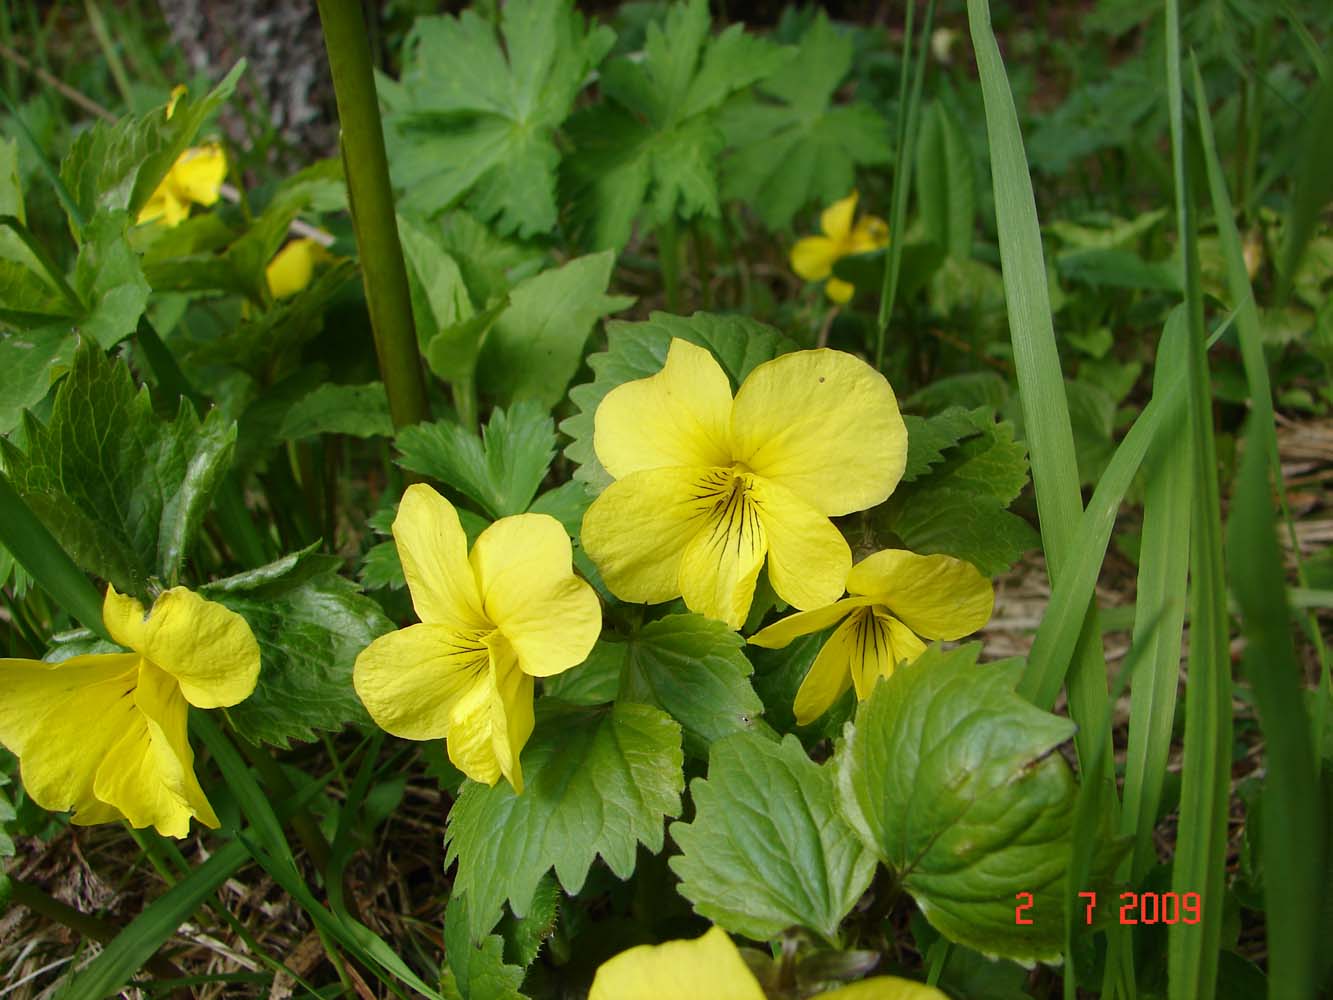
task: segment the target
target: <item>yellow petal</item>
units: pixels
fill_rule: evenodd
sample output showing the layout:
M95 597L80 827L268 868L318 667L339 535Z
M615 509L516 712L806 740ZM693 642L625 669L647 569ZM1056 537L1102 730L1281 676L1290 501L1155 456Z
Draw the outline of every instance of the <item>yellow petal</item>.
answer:
M599 966L588 1000L764 1000L764 993L727 934L714 926L699 939L670 941L659 945L640 945L621 953Z
M917 982L891 976L880 976L858 982L820 995L821 1000L948 1000L947 995L936 988Z
M873 596L914 632L929 639L955 640L978 630L988 621L993 609L994 592L992 584L970 563L945 555L920 555L906 550L890 549L871 554L853 567L847 579L848 593Z
M794 716L798 725L808 725L827 712L852 683L853 657L856 651L857 623L863 615L863 609L855 609L853 613L836 628L820 650L796 694L793 707Z
M926 649L926 644L906 625L897 619L877 608L876 615L888 629L891 654L888 662L892 664L886 671L881 663L882 676L889 677L897 666L915 661Z
M841 533L828 518L780 484L753 476L752 495L767 537L769 579L776 593L785 601L797 609L808 610L830 604L843 594L847 575L851 567L851 551Z
M873 608L864 608L848 619L849 633L846 640L848 649L851 679L859 700L867 698L880 677L889 677L898 663L898 652L893 641L900 637L891 630L892 619ZM906 646L907 638L902 637L901 642Z
M709 351L685 341L673 338L664 368L655 375L622 384L608 393L595 412L594 445L599 461L618 480L637 471L672 466L708 467L731 464L728 440L732 392L727 376Z
M572 546L563 526L551 516L544 514L525 514L499 519L479 535L469 557L480 589L484 614L504 635L515 652L522 670L532 676L550 676L564 671L586 660L601 631L601 608L593 588L572 573Z
M221 185L226 174L227 167L226 158L220 146L216 144L209 144L204 146L187 149L176 161L167 177L181 200L210 207L218 200Z
M358 655L354 667L352 686L375 722L392 735L418 740L441 738L447 735L457 707L489 671L490 655L483 632L462 631L435 624L419 624L378 637Z
M187 738L188 707L179 685L171 675L145 660L141 665L133 700L137 709L120 738L102 760L96 774L94 789L97 797L118 809L134 827L154 826L163 836L184 837L188 835L191 815L213 829L220 825L193 772L193 754Z
M76 821L98 822L119 818L119 814L96 798L93 787L98 766L127 729L137 712L133 696L142 657L136 653L80 655L58 663L0 658L0 741L20 758L22 780L29 795L43 808L56 812L74 809Z
M181 586L160 594L147 615L138 600L118 594L109 584L103 607L104 622L114 640L135 650L176 679L186 700L201 708L228 707L246 699L255 689L260 668L260 648L247 622L238 614Z
M510 783L517 795L523 793L523 780L520 762L521 752L535 727L533 676L520 670L516 653L501 634L495 633L490 639L491 655L494 666L498 698L491 701L492 720L491 725L494 754L501 771Z
M393 525L393 534L415 610L421 622L448 626L456 631L484 631L492 627L481 611L481 602L472 568L467 556L467 541L456 512L451 503L426 484L413 484L405 491Z
M608 589L624 602L658 604L681 595L679 578L683 552L700 528L704 513L699 507L697 483L705 473L692 468L664 468L634 473L611 484L590 506L583 519L580 538L584 549L597 567Z
M511 650L506 657L503 644L492 649L487 668L456 703L451 714L446 747L451 761L471 779L493 786L503 774L519 794L523 786L519 755L533 728L533 678L518 669Z
M873 603L873 599L860 597L842 599L821 608L790 615L764 628L748 639L749 643L766 648L783 648L799 637L821 631L831 626L859 607L867 606Z
M871 252L887 245L889 233L887 222L875 216L865 216L857 222L850 236L848 244L848 252L855 254Z
M173 115L178 101L188 93L187 87L181 83L172 88L166 108L166 118L169 120Z
M851 283L835 277L830 277L825 285L825 293L830 300L839 305L846 304L854 296L855 286Z
M733 408L732 429L734 457L757 475L783 486L828 517L865 509L886 500L900 479L905 466L907 434L892 388L882 374L854 356L838 351L822 349L785 354L754 369L738 392Z
M326 255L323 247L313 239L304 238L291 241L278 252L266 268L266 280L271 295L275 298L283 298L296 294L308 286L312 278L315 263Z
M700 481L695 501L703 513L703 522L685 549L680 565L680 592L689 610L726 622L732 629L740 629L748 615L758 575L768 548L765 529L752 493L754 477L734 474L726 470L715 470Z
M854 190L850 195L834 203L821 213L821 228L824 234L831 239L840 243L848 240L852 230L852 223L859 194Z
M789 259L792 270L800 277L808 281L819 281L829 276L836 261L843 255L837 243L827 237L815 236L800 239L792 246Z

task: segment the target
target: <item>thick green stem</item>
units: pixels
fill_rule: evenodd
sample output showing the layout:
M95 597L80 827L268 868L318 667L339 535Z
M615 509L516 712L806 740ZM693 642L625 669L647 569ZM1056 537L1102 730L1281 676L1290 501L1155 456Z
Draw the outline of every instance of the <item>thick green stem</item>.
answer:
M409 288L398 232L365 21L359 0L318 0L340 123L344 169L378 360L395 428L418 423L428 416L424 379L411 312Z

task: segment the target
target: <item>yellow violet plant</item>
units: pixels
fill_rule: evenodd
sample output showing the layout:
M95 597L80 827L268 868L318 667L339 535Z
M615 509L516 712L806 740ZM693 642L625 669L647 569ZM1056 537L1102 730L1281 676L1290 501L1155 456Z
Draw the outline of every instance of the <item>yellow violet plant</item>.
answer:
M161 593L146 613L140 602L108 587L103 608L104 623L111 636L129 652L78 655L58 662L0 658L0 741L19 758L24 785L35 802L52 811L73 810L72 822L83 825L126 819L134 827L152 826L164 836L186 837L191 816L213 829L219 822L195 775L187 730L188 706L218 708L236 705L253 693L260 670L260 648L245 618L180 586Z
M524 788L519 756L534 727L534 678L554 676L584 661L601 631L601 609L593 588L573 574L571 541L557 520L541 513L504 517L484 529L470 551L455 508L428 485L414 484L405 491L392 530L419 623L377 638L356 658L354 688L374 720L389 733L413 740L445 739L450 759L468 778L494 786L502 774L518 793Z
M617 955L599 967L588 1000L766 1000L766 994L727 933L716 926L697 939L668 941L658 945L639 945ZM945 1000L945 994L932 987L896 977L876 977L820 994L833 1000Z
M825 349L784 354L753 369L733 398L727 375L706 349L675 337L661 372L610 390L595 412L594 445L598 459L615 480L591 505L582 522L582 542L611 592L624 601L653 604L681 596L690 609L740 629L749 611L760 569L767 562L770 583L783 600L802 611L822 607L841 595L851 562L850 547L829 519L883 503L900 480L906 457L906 430L892 389L883 375L850 354Z
M834 264L843 257L874 251L886 246L889 238L888 227L882 218L868 215L853 223L859 193L855 192L834 203L821 213L821 235L805 237L795 243L790 252L790 264L795 274L808 281L825 281L825 293L834 303L843 304L851 299L855 289L852 284L832 275Z
M192 205L211 206L218 201L222 184L227 172L226 156L218 143L208 143L184 150L140 211L136 221L140 224L157 221L168 227L175 227L188 217ZM165 112L167 118L171 119L178 101L186 92L184 86L177 86L173 90Z
M976 631L990 619L994 598L993 586L972 564L946 555L921 555L905 550L890 549L877 552L856 563L846 579L847 597L825 607L788 616L757 632L748 642L762 647L783 648L799 637L821 631L840 622L821 649L797 693L793 710L798 724L807 725L825 713L851 685L860 701L868 697L879 677L890 677L899 664L915 660L927 648L923 640L957 640Z
M304 237L290 241L275 255L266 268L266 280L270 294L276 299L289 297L296 294L308 286L313 276L316 264L326 258L328 254L324 247L314 239Z

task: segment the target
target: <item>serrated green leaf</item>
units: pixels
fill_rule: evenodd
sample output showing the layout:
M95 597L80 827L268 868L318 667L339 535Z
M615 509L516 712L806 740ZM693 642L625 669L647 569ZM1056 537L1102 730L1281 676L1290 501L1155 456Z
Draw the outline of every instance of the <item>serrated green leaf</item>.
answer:
M54 372L71 364L77 340L64 324L0 335L0 370L6 374L0 385L0 435L6 435L18 425L23 410L33 407L45 397L50 388ZM4 272L0 270L0 281Z
M906 413L903 417L908 433L908 457L901 482L911 483L924 475L943 460L946 452L962 440L986 429L987 425L993 425L993 409L986 407L969 409L959 406L950 406L930 418Z
M584 345L598 318L628 308L635 300L631 297L605 294L616 256L609 251L577 258L519 282L509 293L509 302L494 321L482 345L477 363L478 387L505 403L533 398L549 409L561 400L582 359Z
M500 932L505 944L504 952L506 961L523 968L532 964L546 941L554 930L559 913L560 892L554 878L548 874L539 884L529 911L524 917L520 918L509 915L501 923Z
M616 57L603 66L601 84L607 102L574 114L567 126L576 152L566 160L566 184L575 203L575 223L584 231L586 243L595 249L620 249L629 240L634 220L646 209L649 222L658 226L674 216L719 215L716 161L726 142L716 123L716 110L730 94L771 75L795 54L748 33L736 24L711 40L707 0L691 0L668 7L663 23L649 23L642 58Z
M971 149L959 123L945 104L937 100L923 114L916 148L915 177L922 222L929 239L945 249L950 257L963 260L970 258L975 212L975 194Z
M441 991L446 1000L524 1000L524 995L519 992L527 962L507 965L504 953L506 942L500 935L490 934L475 946L469 938L468 902L465 896L453 892L446 907L444 933L447 964L441 975Z
M86 220L93 217L98 209L124 210L134 218L181 154L187 149L205 120L232 94L246 63L239 61L222 81L202 99L195 102L186 96L180 99L170 120L160 107L140 116L127 116L114 123L97 122L78 137L61 163L60 176Z
M847 195L855 186L856 167L887 164L892 157L887 124L874 109L863 103L833 106L834 95L852 67L853 44L849 35L834 28L822 10L811 22L799 44L793 63L801 70L775 73L756 88L762 96L778 103L737 97L722 110L719 125L733 151L723 159L723 195L749 203L769 229L786 228L798 211L812 204L827 205Z
M1007 510L1005 503L991 495L945 486L917 491L892 499L876 520L877 531L898 539L902 546L921 554L946 554L971 562L986 576L995 576L1007 571L1021 555L1040 544L1039 536L1025 520Z
M836 946L838 926L868 886L875 868L875 858L857 839L836 811L832 768L822 768L809 759L799 741L789 733L779 744L755 734L739 734L717 742L712 749L707 780L697 779L690 784L697 812L692 823L673 823L670 833L683 852L668 862L681 880L680 892L693 903L697 912L731 931L761 941L778 936L792 926L806 927Z
M507 412L497 407L480 437L446 420L403 428L395 442L401 454L398 463L406 469L436 478L469 496L493 519L526 511L544 478L555 450L554 424L543 408L531 401L521 401Z
M375 638L393 629L376 602L364 596L351 582L337 575L334 567L317 561L315 574L306 578L294 566L294 584L284 584L283 579L252 589L211 589L208 596L245 617L261 647L262 664L257 687L249 699L225 711L237 732L250 741L288 748L292 740L315 740L318 730L335 731L350 723L370 723L352 687L352 670L356 656Z
M889 866L935 928L951 940L982 952L1025 962L1056 959L1063 944L1064 875L1070 856L1070 831L1076 788L1068 766L1055 748L1073 736L1074 723L1039 710L1013 692L1020 667L977 666L978 645L973 644L945 653L935 646L879 684L862 704L834 763L841 811L869 847ZM1031 926L1015 925L1015 893L1032 892Z
M626 682L620 700L644 702L662 708L682 725L686 749L692 756L705 757L712 742L738 732L749 732L763 711L763 704L747 680L754 670L743 651L745 641L723 623L695 614L671 615L648 624L626 641L599 641L596 652L614 664L617 678L627 669Z
M133 332L146 306L150 290L137 257L125 237L130 220L126 214L118 213L100 213L84 228L82 242L71 283L89 311L78 322L80 332L92 337L104 348L108 348Z
M13 487L77 562L121 591L145 599L150 574L173 585L220 475L227 469L235 438L235 425L214 409L201 424L191 407L183 401L174 421L163 421L154 414L147 390L137 391L126 366L108 359L92 341L86 339L76 352L72 369L57 389L49 423L43 424L28 416L25 426L27 454L2 439L0 446Z
M656 374L663 367L672 337L678 337L710 350L728 374L734 386L738 386L755 366L795 347L791 341L775 329L747 317L697 312L688 318L655 311L646 322L632 323L613 321L607 324L609 350L589 357L588 363L596 375L595 382L574 387L568 395L580 411L562 422L559 429L573 439L566 449L566 455L579 466L574 476L599 491L612 481L596 458L593 446L594 411L609 391L622 383Z
M383 382L372 382L364 385L348 385L328 384L321 386L298 401L286 411L278 430L279 440L296 440L331 433L351 435L357 437L392 436L393 428Z
M570 0L520 0L505 5L499 19L499 32L478 13L417 18L407 40L402 86L390 90L388 123L396 183L405 190L403 209L431 216L464 198L480 219L496 221L501 230L527 236L551 231L557 225L556 170L561 157L553 137L593 70L613 44L614 34L609 28L586 24Z
M678 816L683 785L680 727L661 711L646 705L617 705L609 710L578 708L543 699L538 705L536 727L521 757L526 789L519 797L506 782L490 787L468 781L452 808L446 832L446 867L458 862L453 892L467 894L472 941L480 941L499 919L504 901L519 917L529 913L541 877L553 867L566 893L578 894L597 855L622 880L633 874L638 843L655 853L662 849L664 836L663 816Z

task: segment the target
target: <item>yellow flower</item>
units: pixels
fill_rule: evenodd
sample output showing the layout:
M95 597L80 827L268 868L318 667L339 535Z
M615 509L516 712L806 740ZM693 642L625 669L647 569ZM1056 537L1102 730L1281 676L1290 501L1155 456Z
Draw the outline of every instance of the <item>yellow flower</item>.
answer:
M139 602L108 587L102 613L111 637L132 652L82 655L55 663L21 659L0 659L0 740L20 758L23 783L35 802L52 811L74 810L73 823L90 824L126 819L135 827L154 826L162 835L187 836L191 816L216 829L217 819L193 772L193 754L187 738L188 703L203 708L227 707L246 699L254 689L260 668L260 648L243 617L180 586L160 594L147 615Z
M727 934L718 927L713 927L698 939L669 941L659 945L640 945L619 954L601 965L597 971L588 1000L765 1000L765 993ZM822 994L830 1000L946 1000L945 995L932 987L895 977L884 976L870 979Z
M796 695L794 710L797 724L806 725L827 711L849 686L854 685L858 699L866 699L880 676L889 677L899 663L915 660L926 648L918 635L933 640L955 640L980 629L991 616L994 594L992 584L970 563L944 555L925 556L897 549L873 553L852 568L845 587L850 596L820 609L794 614L759 631L748 641L766 648L783 648L797 637L818 632L842 621L823 646Z
M855 290L852 284L832 276L833 265L842 257L869 252L886 246L888 242L888 226L881 218L867 215L852 225L858 196L855 190L851 195L834 203L821 214L822 236L805 237L797 241L790 252L790 263L796 274L808 281L826 280L825 291L831 300L840 304L848 302Z
M193 147L183 152L141 210L136 222L141 223L159 220L168 227L175 227L188 216L192 204L211 206L217 202L227 167L225 156L219 144L212 143L199 147Z
M357 657L353 680L358 695L375 721L393 735L416 740L446 738L450 760L471 779L494 785L502 773L519 794L523 790L519 754L533 730L533 678L559 674L585 660L602 628L600 606L593 588L572 574L572 544L558 521L545 514L525 514L498 519L479 535L470 554L455 508L429 486L415 483L406 490L392 528L413 604L421 623L378 638Z
M312 278L315 263L327 257L327 251L316 241L307 237L288 242L274 257L265 270L269 293L275 298L282 298L294 295L308 286Z
M582 542L610 590L625 601L656 604L682 595L688 608L740 628L747 615L760 569L767 556L769 580L782 599L800 609L824 606L841 595L852 558L847 543L828 518L864 509L886 500L902 476L906 455L906 432L891 386L881 374L852 355L825 349L787 354L754 368L733 399L727 376L707 350L673 338L664 368L656 375L621 385L606 395L595 413L594 446L600 461L615 480L592 504L583 519Z

